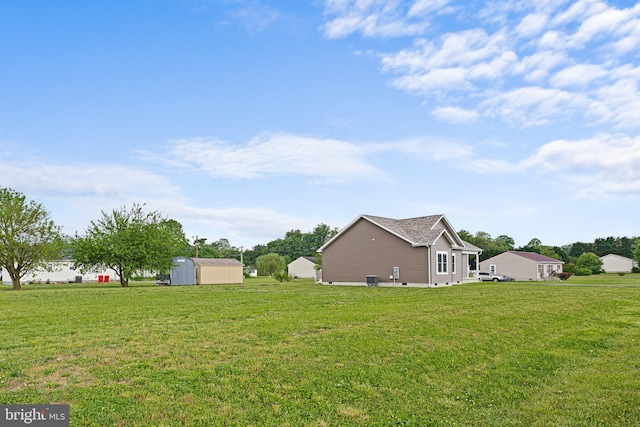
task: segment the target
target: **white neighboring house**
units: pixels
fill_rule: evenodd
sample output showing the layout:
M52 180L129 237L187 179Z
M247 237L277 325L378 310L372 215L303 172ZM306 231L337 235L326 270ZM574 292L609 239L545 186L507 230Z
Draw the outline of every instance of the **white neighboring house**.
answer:
M600 258L603 264L602 267L603 270L608 273L613 273L632 272L633 267L637 267L637 263L632 259L624 257L619 255L613 254L609 254L601 257Z
M21 284L36 283L72 283L81 281L86 282L102 282L120 280L116 272L111 269L92 271L82 273L76 269L72 260L63 260L61 261L55 261L46 263L46 267L27 273L21 280ZM3 266L1 276L3 284L12 284L8 271Z
M288 274L296 278L317 278L317 272L315 268L317 260L316 257L302 256L288 264Z

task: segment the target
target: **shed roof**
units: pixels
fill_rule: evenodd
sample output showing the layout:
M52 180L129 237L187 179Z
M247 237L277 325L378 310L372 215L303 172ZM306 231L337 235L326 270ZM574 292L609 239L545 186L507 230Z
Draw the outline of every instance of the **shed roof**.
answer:
M221 258L192 258L195 264L199 266L244 266L241 262L235 259Z

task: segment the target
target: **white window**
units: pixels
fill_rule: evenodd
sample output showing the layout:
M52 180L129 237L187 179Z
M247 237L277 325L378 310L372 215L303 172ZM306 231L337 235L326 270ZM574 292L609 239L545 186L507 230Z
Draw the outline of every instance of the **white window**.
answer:
M442 252L438 251L437 253L436 251L437 263L437 274L448 274L448 253L446 252Z
M490 273L496 274L497 269L495 264L490 264L490 269L489 267Z
M456 274L456 256L453 252L451 255L451 266L452 274Z

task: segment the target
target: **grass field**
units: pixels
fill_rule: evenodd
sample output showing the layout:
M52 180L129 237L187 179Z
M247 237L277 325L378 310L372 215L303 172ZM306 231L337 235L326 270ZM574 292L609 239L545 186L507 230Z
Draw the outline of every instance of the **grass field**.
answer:
M262 426L397 426L632 426L640 424L640 275L603 275L549 283L478 283L438 289L346 287L316 285L308 281L280 284L263 278L235 286L157 287L149 283L134 283L127 289L111 284L29 285L22 292L0 290L0 403L70 403L72 426L205 426L217 425Z

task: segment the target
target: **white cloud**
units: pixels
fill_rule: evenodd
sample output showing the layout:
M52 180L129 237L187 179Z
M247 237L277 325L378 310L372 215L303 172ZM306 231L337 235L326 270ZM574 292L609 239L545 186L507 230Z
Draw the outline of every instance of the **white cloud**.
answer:
M450 0L417 0L410 8L407 14L410 17L423 15L429 13L436 11L443 10L450 2Z
M555 87L572 87L572 86L581 88L587 86L594 80L607 75L607 71L602 66L587 64L579 64L565 68L558 72L550 78L550 84Z
M567 60L566 54L552 51L540 51L528 56L523 57L521 61L513 67L516 74L523 74L526 82L543 83L552 70Z
M431 114L439 120L441 121L453 123L470 123L474 122L478 120L479 116L478 112L473 110L468 110L457 107L441 107L433 110Z
M559 175L556 179L560 184L565 183L571 188L573 194L584 196L602 196L636 194L640 193L640 137L624 137L602 134L589 139L573 141L563 140L553 141L544 145L533 155L520 163L523 168L531 172L547 173L551 172Z
M435 13L456 10L447 16L447 33L437 35L437 29L413 33L409 25L403 35L421 35L408 47L378 54L384 72L392 75L391 83L395 88L428 98L437 116L466 95L466 100L478 104L469 108L490 117L496 117L513 126L540 126L573 120L631 128L640 127L637 117L637 88L640 84L640 75L620 76L615 70L634 67L638 57L631 55L640 43L640 2L628 8L619 8L600 0L494 1L477 5L454 0L433 2L422 1L338 0L327 2L326 11L332 18L329 24L344 19L355 19L362 27L352 26L340 34L344 36L356 32L371 36L383 28L382 23L405 23L410 10L413 24L431 24ZM623 86L628 92L622 96L606 97L620 92ZM363 27L365 21L371 23L371 27Z
M447 8L448 0L427 1L423 0L412 1L388 0L326 0L325 5L325 15L331 17L323 26L325 36L329 38L342 38L354 33L359 33L367 37L388 37L414 35L420 35L430 26L429 15L437 13Z
M288 231L293 229L310 230L316 225L324 221L320 219L307 215L300 217L276 211L269 208L259 207L202 208L184 204L179 206L174 205L165 207L167 211L171 212L171 216L179 218L195 230L226 230L230 234L225 237L238 241L266 242L282 236Z
M515 29L516 33L517 33L522 37L530 38L542 32L546 25L548 21L548 17L545 15L537 13L533 13L526 16Z
M493 117L499 117L506 122L516 126L531 126L545 124L553 121L570 119L572 115L576 114L588 107L590 100L582 94L541 87L530 86L519 88L503 93L499 93L481 104L484 114Z
M126 198L131 199L139 196L150 197L161 197L178 195L179 189L162 176L135 168L128 168L111 164L86 165L80 164L75 164L71 167L64 166L57 164L48 164L40 160L31 162L0 162L0 169L4 171L1 185L18 189L22 192L27 192L31 194L45 194L76 198L89 198L107 200Z
M174 142L170 152L163 156L166 162L185 168L195 168L214 177L238 179L254 179L277 175L281 176L295 175L319 178L333 182L341 182L347 180L369 179L373 176L385 176L384 172L369 164L366 159L368 154L366 146L333 139L324 139L294 135L285 133L277 133L254 138L246 144L238 145L214 139L198 139L182 140Z

